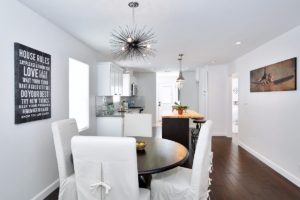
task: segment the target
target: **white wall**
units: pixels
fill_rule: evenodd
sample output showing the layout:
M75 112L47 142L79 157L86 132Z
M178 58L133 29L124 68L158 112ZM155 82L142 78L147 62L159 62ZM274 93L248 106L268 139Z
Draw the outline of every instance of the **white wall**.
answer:
M0 22L1 26L0 37L0 58L1 62L0 71L1 76L0 81L0 121L1 125L0 138L0 160L1 158L0 173L1 180L0 187L0 199L12 200L29 199L36 197L36 199L42 199L46 194L57 186L58 173L53 141L51 130L51 122L62 119L68 118L68 62L69 56L91 65L91 90L90 94L91 98L90 111L90 127L86 134L94 134L96 125L95 111L94 78L93 67L97 60L97 54L74 38L15 0L6 0L1 2L0 11ZM18 125L14 125L14 42L18 42L52 55L52 118ZM51 184L53 184L48 190L38 196L36 195Z
M136 72L135 71L134 76L136 79L137 84L138 88L138 96L143 96L145 100L145 110L142 112L147 113L151 113L152 115L152 124L155 124L156 118L156 73L152 72Z
M185 81L182 89L181 90L181 103L185 105L188 105L190 110L198 111L198 87L196 82L196 78L195 71L185 71L187 72L183 72L183 76L185 79Z
M228 72L228 65L212 65L207 67L208 73L208 99L207 97L208 105L208 114L207 119L212 120L214 124L213 129L213 135L218 136L230 136L227 125L228 117L230 115L228 107L229 96L228 91L228 87L229 87L228 83L229 79Z
M295 57L300 58L300 27L298 27L267 43L253 51L241 57L234 62L234 67L237 71L239 79L240 117L240 126L239 141L242 146L296 184L300 187L300 134L299 130L300 110L300 92L298 91L250 93L250 71L254 69L258 68L290 58ZM299 67L297 76L299 77ZM298 80L298 89L300 85Z

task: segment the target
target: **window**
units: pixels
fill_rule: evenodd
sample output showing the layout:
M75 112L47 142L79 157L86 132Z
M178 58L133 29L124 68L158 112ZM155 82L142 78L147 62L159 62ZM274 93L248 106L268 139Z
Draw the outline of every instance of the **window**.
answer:
M81 131L85 130L89 128L89 65L86 64L71 58L69 58L69 118L74 118L76 119L79 131Z

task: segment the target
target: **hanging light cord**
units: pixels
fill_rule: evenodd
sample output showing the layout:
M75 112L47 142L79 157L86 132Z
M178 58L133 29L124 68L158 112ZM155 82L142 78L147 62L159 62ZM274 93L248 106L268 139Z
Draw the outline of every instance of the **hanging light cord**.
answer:
M131 9L132 7L132 22L134 26L135 24L135 8L139 7L139 3L136 1L132 1L131 3L130 1L128 5Z
M135 24L135 7L132 7L132 22L134 26Z

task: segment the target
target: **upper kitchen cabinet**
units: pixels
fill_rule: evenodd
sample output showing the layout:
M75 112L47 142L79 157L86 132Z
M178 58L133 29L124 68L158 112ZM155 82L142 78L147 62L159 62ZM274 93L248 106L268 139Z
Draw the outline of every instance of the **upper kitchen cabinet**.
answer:
M132 96L132 84L136 82L135 79L135 78L132 73L132 72L128 73L124 73L123 76L123 96Z
M97 66L97 95L100 96L105 96L122 95L123 91L123 69L116 65L110 62L105 62L103 63L98 63Z

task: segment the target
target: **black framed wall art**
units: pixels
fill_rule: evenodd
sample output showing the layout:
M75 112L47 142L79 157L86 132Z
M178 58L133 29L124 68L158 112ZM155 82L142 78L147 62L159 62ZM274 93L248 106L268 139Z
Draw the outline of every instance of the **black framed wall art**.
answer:
M15 124L23 123L50 118L51 118L51 55L48 54L18 43L14 43L15 81Z

